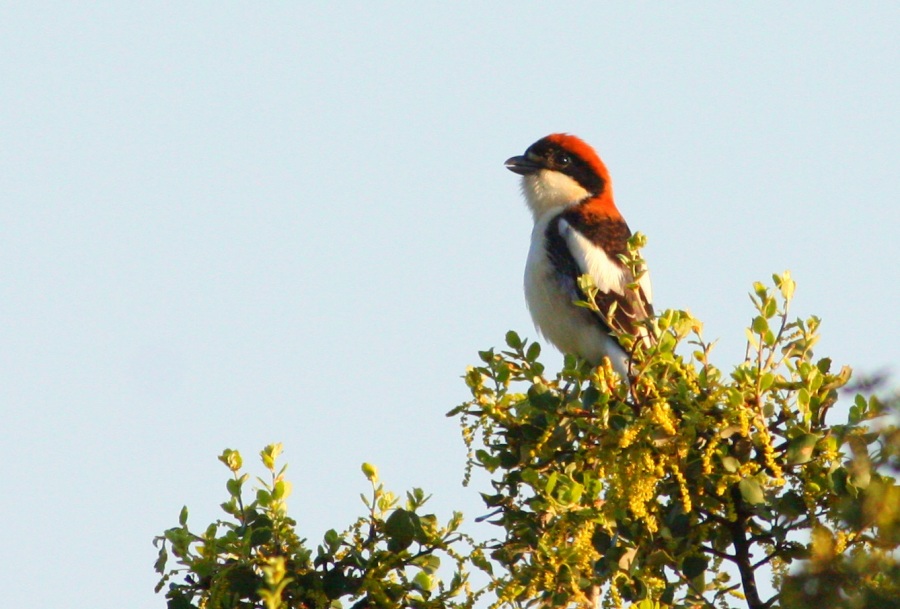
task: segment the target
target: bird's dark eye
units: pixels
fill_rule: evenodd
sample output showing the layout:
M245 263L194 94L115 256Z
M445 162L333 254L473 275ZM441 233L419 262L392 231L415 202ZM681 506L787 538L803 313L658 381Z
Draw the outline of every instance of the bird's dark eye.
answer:
M561 167L565 167L571 164L572 160L571 156L564 152L562 152L557 154L556 161L557 165Z

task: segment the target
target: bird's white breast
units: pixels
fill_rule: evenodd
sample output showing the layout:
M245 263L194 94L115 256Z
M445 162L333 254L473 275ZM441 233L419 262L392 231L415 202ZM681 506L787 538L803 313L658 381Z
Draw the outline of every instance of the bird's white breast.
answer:
M563 209L556 209L543 214L535 223L525 270L524 282L527 305L536 326L541 334L563 352L578 355L594 363L599 363L604 356L609 357L615 369L624 377L627 373L627 357L614 338L604 332L591 311L573 304L577 298L574 282L558 273L547 254L546 233L548 225Z

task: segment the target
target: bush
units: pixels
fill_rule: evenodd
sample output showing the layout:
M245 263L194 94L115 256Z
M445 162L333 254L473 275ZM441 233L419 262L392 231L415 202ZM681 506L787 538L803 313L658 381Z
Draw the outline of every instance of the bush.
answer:
M493 487L482 495L500 539L477 544L460 531L462 516L456 513L446 525L422 511L427 497L415 488L402 504L381 486L373 466L362 466L373 492L363 499L368 512L342 533L330 530L315 552L300 538L285 506L291 487L276 464L281 445L269 445L260 455L269 474L248 501L240 453L228 449L219 457L232 473L222 508L227 517L196 533L189 530L187 508L182 510L178 525L156 538L160 592L165 585L169 608L326 608L353 601L353 607L471 608L486 590L473 590L468 581L472 567L489 573L494 605L682 607L900 608L900 567L895 557L900 540L900 491L894 478L900 466L900 434L896 425L897 395L880 398L865 386L858 386L845 423L831 424L837 399L847 392L851 371L813 356L820 320L789 320L788 308L795 286L788 273L774 277L775 290L757 283L751 296L756 312L747 332L747 357L727 375L709 361L712 346L701 337L701 324L685 311L666 311L646 326L657 338L653 347L624 334L620 339L633 351L631 380L623 381L608 365L592 366L567 356L562 371L550 376L540 362L540 346L508 332L507 349L480 352L481 364L464 375L473 398L448 413L459 418L469 453L466 482L474 467L486 471Z
M245 484L250 476L242 471L242 458L236 450L225 450L219 458L233 474L227 483L229 499L221 505L228 518L212 523L200 535L189 530L187 508L182 509L178 525L153 540L159 551L155 570L162 575L157 593L170 581L166 594L169 609L186 609L195 607L240 609L262 607L269 609L325 607L340 606L340 599L356 599L355 607L416 607L422 609L472 606L477 597L469 585L466 566L478 556L468 537L458 531L463 518L457 512L445 526L433 515L420 513L428 498L419 488L408 493L402 506L397 497L383 487L373 466L364 463L362 471L372 485L371 497L362 497L368 512L342 533L330 529L314 553L296 533L297 522L287 516L286 500L292 488L285 478L286 466L277 469L276 460L283 447L274 443L259 453L271 479L260 479L253 501L245 502ZM443 558L452 564L451 581L445 582L436 574ZM173 557L177 567L167 568Z
M788 307L795 286L788 273L774 277L777 292L757 283L751 296L757 312L747 333L747 357L727 375L710 363L711 345L701 338L701 323L684 311L666 311L650 326L659 338L651 349L627 336L622 339L635 351L632 382L624 382L608 366L592 367L567 356L563 370L550 378L538 360L541 348L509 332L506 350L481 352L482 365L468 369L466 380L474 398L450 413L461 417L464 437L470 449L469 465L489 472L494 490L484 496L505 536L491 555L504 569L492 583L500 604L536 601L553 606L597 606L602 596L608 606L720 606L737 601L752 609L772 606L779 597L762 601L758 579L767 567L778 589L796 560L810 559L806 574L788 577L785 598L798 605L823 597L848 596L848 607L872 606L851 599L898 598L898 577L892 553L900 541L898 487L883 465L897 466L897 430L888 426L877 432L870 424L886 413L885 402L857 394L845 424L831 425L825 421L850 378L850 368L835 370L830 358L814 359L812 348L818 339L819 319L789 321ZM724 565L732 564L740 579L734 583ZM847 574L840 579L831 578L829 569Z

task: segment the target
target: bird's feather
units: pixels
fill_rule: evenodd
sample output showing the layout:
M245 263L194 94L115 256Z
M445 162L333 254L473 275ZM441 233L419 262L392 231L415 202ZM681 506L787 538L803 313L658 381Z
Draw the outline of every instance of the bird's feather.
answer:
M618 331L649 338L637 322L653 315L649 275L645 272L637 282L637 290L627 288L628 284L634 283L634 276L628 267L619 260L618 255L627 253L627 240L632 235L622 218L592 216L587 219L577 207L559 214L547 229L547 246L548 254L555 268L565 279L565 286L571 293L573 300L586 300L587 296L578 286L578 278L584 274L589 275L597 289L595 300L599 312L594 318L608 333L610 322Z

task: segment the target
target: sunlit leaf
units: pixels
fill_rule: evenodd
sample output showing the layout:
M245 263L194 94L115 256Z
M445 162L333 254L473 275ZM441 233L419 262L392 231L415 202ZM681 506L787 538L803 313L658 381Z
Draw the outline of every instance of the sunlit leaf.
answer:
M759 482L753 478L743 478L739 483L739 488L743 499L752 505L757 505L765 503L765 498L763 490Z
M792 465L797 465L809 462L812 458L815 446L820 436L817 434L807 433L793 439L789 442L787 450L787 462Z

